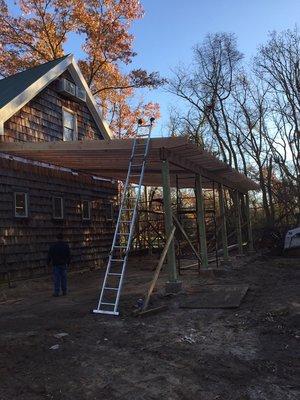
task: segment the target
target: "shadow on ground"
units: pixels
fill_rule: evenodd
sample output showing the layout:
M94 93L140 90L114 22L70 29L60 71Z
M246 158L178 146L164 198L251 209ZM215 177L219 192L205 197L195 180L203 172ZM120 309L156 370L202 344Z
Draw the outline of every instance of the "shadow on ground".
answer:
M42 399L65 400L115 400L185 399L214 400L286 400L299 398L299 314L300 310L299 291L299 260L277 259L268 260L261 257L254 259L245 258L233 261L232 267L216 277L200 277L194 273L185 272L182 278L186 292L174 297L163 297L162 288L166 277L163 273L152 305L168 305L168 311L141 319L131 315L137 301L145 292L153 273L147 262L135 260L130 266L121 302L122 317L110 317L90 314L97 302L100 280L99 270L70 276L70 291L67 297L52 298L50 277L19 284L15 289L2 288L0 292L0 400L38 400ZM189 298L189 289L198 282L208 284L248 284L249 289L240 307L233 309L183 309L178 306Z

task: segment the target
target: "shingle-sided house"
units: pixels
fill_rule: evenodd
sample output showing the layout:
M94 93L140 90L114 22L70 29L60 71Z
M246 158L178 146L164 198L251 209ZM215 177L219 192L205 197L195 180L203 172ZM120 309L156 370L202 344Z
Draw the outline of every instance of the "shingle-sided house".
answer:
M113 216L113 205L117 192L116 186L113 182L40 162L36 162L0 153L0 275L11 274L26 277L39 274L45 270L47 250L59 231L63 230L71 245L72 253L72 267L76 269L101 265L107 256L111 243L114 225ZM66 56L32 68L0 80L0 142L68 141L73 140L110 139L110 132L100 113L95 101L72 55Z

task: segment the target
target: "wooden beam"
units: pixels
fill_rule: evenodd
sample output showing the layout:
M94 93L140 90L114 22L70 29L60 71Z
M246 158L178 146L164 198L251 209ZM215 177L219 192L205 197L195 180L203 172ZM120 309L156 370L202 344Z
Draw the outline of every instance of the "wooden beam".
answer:
M9 152L13 151L15 152L29 150L27 151L39 152L45 150L48 152L51 150L54 152L60 152L68 150L77 151L87 150L89 149L93 151L102 150L110 150L114 149L125 150L132 150L133 139L119 139L109 140L89 140L67 141L39 142L0 143L0 152ZM176 145L184 145L187 141L183 138L160 138L154 138L150 140L149 149L156 149L159 151L161 147L166 146L176 147ZM139 143L145 143L146 139L139 139Z
M193 172L218 183L221 183L226 186L230 188L235 189L236 185L231 181L208 170L200 166L196 163L191 161L187 158L184 158L175 153L171 150L167 148L161 148L161 160L167 160L174 165L178 166L186 170ZM246 192L247 190L245 187L244 191ZM243 191L243 188L240 189Z
M64 142L60 141L50 142L0 143L0 152L17 156L27 159L77 170L82 170L101 176L102 171L111 178L122 180L127 171L132 147L133 139L116 139L112 140L84 140ZM161 178L160 174L161 160L168 160L171 184L176 186L174 175L181 176L179 187L194 187L189 175L201 174L204 184L205 179L211 182L215 181L235 190L245 193L249 190L258 188L257 184L219 160L211 154L188 142L186 138L153 138L150 142L144 181L145 185L154 185L161 186ZM142 144L145 139L138 139Z
M236 224L236 231L238 247L238 253L239 255L243 255L243 241L242 236L241 217L241 201L240 194L238 190L236 190L235 193L235 204Z
M254 252L253 237L252 228L252 224L250 212L250 205L248 192L245 196L246 208L246 216L247 224L248 248L249 252Z
M224 261L228 261L229 258L228 247L227 228L225 211L224 192L224 188L222 184L219 184L218 188L219 200L219 205L221 221L221 231L222 239L223 257Z
M174 227L173 223L171 198L170 189L169 165L168 161L162 161L162 173L163 191L164 211L165 229L165 233L167 237L169 237ZM177 282L177 272L175 252L174 237L171 241L168 251L168 258L167 256L168 264L169 282Z
M201 252L202 266L207 269L208 266L208 256L207 252L206 233L205 221L204 200L202 186L202 178L200 174L196 174L195 178L195 188L196 200L197 216L197 220L199 236L199 244Z

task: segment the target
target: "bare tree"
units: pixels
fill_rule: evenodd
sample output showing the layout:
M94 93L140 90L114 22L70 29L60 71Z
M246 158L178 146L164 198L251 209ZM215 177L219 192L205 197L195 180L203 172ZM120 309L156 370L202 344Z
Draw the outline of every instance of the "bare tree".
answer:
M167 89L183 100L184 112L173 111L170 122L173 134L187 134L194 142L212 151L229 164L260 183L261 191L254 199L262 205L262 223L271 227L281 224L291 225L296 222L300 201L300 159L299 155L300 141L300 37L296 28L280 33L272 33L267 43L259 48L258 54L253 63L253 71L244 71L242 64L242 55L237 49L235 35L222 33L207 36L203 42L194 48L194 63L188 68L183 66L177 67Z
M191 123L191 115L198 118L198 124L202 129L202 136L213 136L216 140L217 146L214 150L218 152L224 161L238 168L238 160L234 144L231 139L229 122L226 107L230 101L230 97L235 84L235 80L239 71L242 54L237 50L236 39L234 35L226 33L218 33L213 35L207 35L203 42L194 47L194 62L193 67L188 68L183 66L177 68L174 72L174 77L170 80L168 90L184 100L188 107L188 112L186 118Z

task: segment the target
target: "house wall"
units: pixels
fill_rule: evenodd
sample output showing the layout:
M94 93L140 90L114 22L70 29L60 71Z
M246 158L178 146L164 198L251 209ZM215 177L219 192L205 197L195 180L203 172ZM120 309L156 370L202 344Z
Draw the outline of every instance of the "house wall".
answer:
M4 123L4 135L0 136L0 140L8 142L18 141L22 142L29 141L42 141L63 140L63 126L62 113L63 107L67 108L73 111L77 115L78 135L79 140L86 139L103 139L103 136L97 127L91 114L85 103L75 101L64 96L57 92L57 86L58 82L56 79L46 88L42 91L13 116L9 120ZM72 81L74 81L68 71L61 75Z
M111 244L114 228L114 222L112 218L112 202L117 194L117 187L108 182L95 181L74 176L68 177L66 172L61 177L59 173L48 172L46 168L38 168L38 171L30 172L30 166L25 165L20 169L18 163L0 160L0 251L0 277L9 271L14 277L27 277L41 274L46 271L47 252L50 244L56 240L57 233L63 231L66 239L70 244L72 256L71 268L76 269L100 267L107 257ZM29 213L28 218L15 218L14 213L14 191L24 191L28 193L29 205ZM53 219L53 196L64 197L64 220ZM81 200L91 200L91 221L82 221Z
M95 267L103 265L103 260L107 258L113 237L114 223L111 219L111 206L117 193L117 187L109 182L94 181L91 177L83 176L76 177L69 172L64 173L41 167L34 167L30 164L2 159L0 154L0 275L9 272L12 277L20 276L25 277L43 273L46 269L46 258L49 245L56 240L56 234L62 229L66 238L70 243L72 254L72 268L78 269ZM77 114L78 139L104 139L96 125L90 112L84 103L76 102L63 96L57 92L57 81L54 81L12 117L4 125L4 135L0 136L0 140L9 142L42 141L63 140L62 107L66 107ZM29 218L19 219L14 217L14 191L26 191L29 196ZM64 197L65 213L63 221L53 220L53 196ZM92 201L92 213L90 221L83 221L80 207L82 199ZM69 73L65 71L64 76L72 80Z

